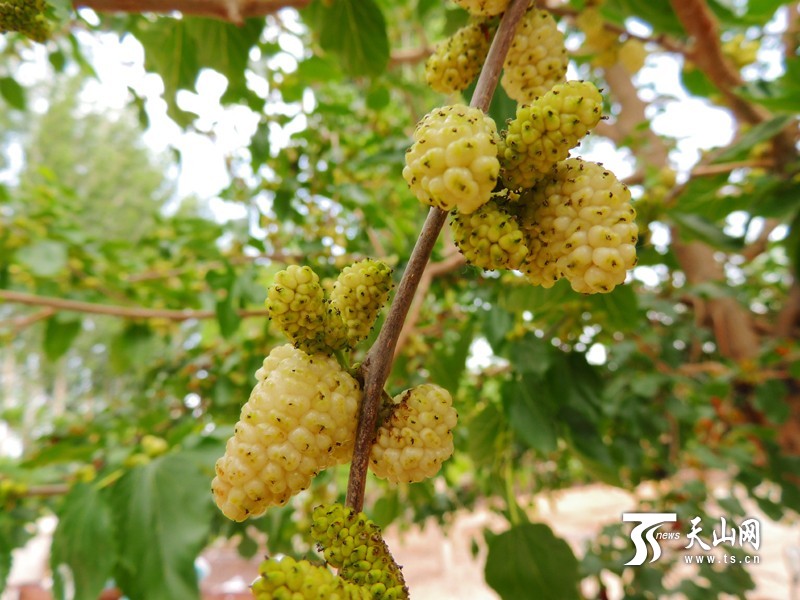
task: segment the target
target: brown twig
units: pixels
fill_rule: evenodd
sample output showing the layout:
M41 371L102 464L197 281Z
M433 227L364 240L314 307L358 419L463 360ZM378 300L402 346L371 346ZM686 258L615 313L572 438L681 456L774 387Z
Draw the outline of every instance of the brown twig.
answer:
M198 320L217 318L214 310L188 310L154 309L139 307L129 307L113 305L108 305L51 297L41 296L8 290L0 290L0 299L11 303L28 305L49 307L55 311L67 311L111 316L135 319L163 319L175 321ZM241 318L268 316L268 311L264 309L247 309L236 311Z
M40 321L48 318L55 314L56 310L52 308L45 308L32 314L11 319L5 322L0 322L0 329L7 328L11 329L14 333L18 333L24 329Z
M412 253L385 322L375 343L367 354L361 368L364 379L364 391L347 491L347 505L358 511L362 510L365 490L369 455L374 438L382 393L392 365L396 344L423 273L439 234L445 222L447 213L437 208L431 208ZM505 57L519 22L528 7L529 0L512 0L502 19L486 59L471 100L471 106L487 111L497 84Z
M23 496L28 497L48 497L65 495L69 492L70 488L67 484L44 484L43 485L33 486L29 487L24 493Z
M90 8L98 12L107 13L144 13L148 12L163 14L178 12L184 15L200 16L214 18L240 25L248 18L261 17L275 12L282 8L290 7L299 9L308 5L311 0L73 0L74 9L85 8Z
M424 46L417 47L398 49L391 52L389 64L390 66L394 66L406 64L414 64L425 60L433 51L432 47Z
M632 33L622 26L609 22L603 22L603 28L611 32L646 43L653 43L668 51L683 54L687 53L687 47L676 40L665 34L661 34L653 36L645 36ZM549 12L555 15L573 18L578 16L579 10L562 5L552 6L548 4L545 8Z
M722 51L717 20L705 0L669 0L677 17L688 34L692 37L694 44L691 50L687 55L703 72L719 90L734 113L742 120L751 124L757 124L770 118L769 112L756 105L749 103L733 91L743 83L739 73Z

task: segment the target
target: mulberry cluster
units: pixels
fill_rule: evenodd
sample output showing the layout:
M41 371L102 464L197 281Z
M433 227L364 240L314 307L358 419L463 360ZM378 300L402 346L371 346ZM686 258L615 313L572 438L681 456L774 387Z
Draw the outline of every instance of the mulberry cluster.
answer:
M519 269L528 253L528 249L525 243L525 236L513 214L509 213L499 201L494 199L467 216L456 212L452 213L450 224L454 242L469 264L488 270L511 269Z
M427 60L425 64L425 72L427 84L434 90L443 93L453 93L465 89L475 78L479 73L489 49L489 40L484 26L478 23L472 23L460 29L446 40L436 45L433 53Z
M331 307L341 317L346 330L345 334L348 346L352 347L367 337L393 287L391 268L380 260L364 259L344 268L334 284L330 296Z
M43 42L50 37L50 27L44 15L47 5L45 0L2 0L0 4L0 33L16 31L37 42Z
M472 213L489 200L498 178L500 167L497 155L498 134L494 121L479 109L459 104L435 109L421 120L414 133L414 143L406 154L406 164L402 174L416 197L422 202L446 211L457 209L464 214Z
M606 293L623 282L627 271L635 265L638 234L634 210L630 203L630 192L613 174L598 164L577 159L568 159L557 164L551 176L539 184L524 197L526 205L522 223L532 241L525 271L534 283L549 285L561 277L567 277L575 291L583 293Z
M311 534L328 564L337 569L340 577L345 580L365 587L374 599L408 599L408 591L400 568L395 561L382 537L380 528L364 514L338 504L317 506L314 510Z
M259 577L252 586L253 596L258 600L373 600L374 596L370 592L368 588L351 583L336 576L324 566L313 564L307 560L297 561L290 557L286 556L279 560L270 559L262 562L259 568Z
M454 0L454 2L466 10L471 14L477 16L494 16L504 12L510 0Z
M365 259L345 268L334 283L330 298L326 298L318 276L310 267L293 265L277 273L267 293L266 306L272 319L295 347L310 353L329 353L344 348L352 348L367 336L385 303L392 288L391 268L377 260Z
M395 397L393 411L389 419L381 425L370 454L370 468L377 476L395 483L408 483L421 481L437 474L442 464L453 454L453 440L452 431L457 422L457 414L450 395L444 388L431 384L424 384L406 391Z
M508 123L508 128L500 143L500 154L503 182L511 189L529 188L546 175L556 163L567 158L571 149L598 123L602 115L602 97L593 83L582 81L571 81L553 86L551 90L534 100L532 104L518 106L515 118Z
M504 63L504 71L501 81L501 85L510 97L520 103L528 103L548 92L554 85L564 81L568 62L563 33L559 31L555 20L548 11L530 8L523 17L519 24Z
M311 353L323 351L325 347L326 319L326 309L324 293L317 274L308 266L292 265L275 275L274 281L267 292L266 306L272 319L295 346Z
M362 392L355 379L341 369L335 359L321 354L310 355L287 344L273 349L256 374L258 382L242 409L240 418L226 446L225 455L217 461L212 490L217 505L228 518L237 521L262 514L268 507L283 505L296 493L308 487L313 477L323 469L348 461L352 453Z

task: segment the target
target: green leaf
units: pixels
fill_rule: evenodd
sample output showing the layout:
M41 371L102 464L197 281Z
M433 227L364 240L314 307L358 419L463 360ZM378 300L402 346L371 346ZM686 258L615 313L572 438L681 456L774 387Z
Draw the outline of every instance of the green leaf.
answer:
M637 295L630 285L622 285L615 288L612 292L605 294L596 294L588 296L587 300L592 304L596 320L603 323L608 329L625 331L635 327L644 320L644 313L639 308ZM603 322L602 316L606 316Z
M9 105L14 108L20 110L25 110L27 101L25 89L12 77L0 77L0 94Z
M167 454L129 472L112 488L112 502L119 546L124 552L117 566L115 577L121 588L132 600L173 600L177 598L189 600L199 598L199 590L193 561L207 541L212 508L208 477L200 471L193 459L179 454Z
M75 339L81 331L82 323L80 319L74 317L67 319L57 315L48 319L46 324L43 343L44 350L47 357L50 361L55 361L63 355L70 347Z
M145 69L160 74L165 88L164 97L168 104L168 113L178 124L184 126L191 122L192 115L177 106L175 97L179 89L193 90L198 76L202 68L211 68L225 76L228 81L228 87L222 99L226 102L238 100L248 95L245 76L250 50L257 43L264 25L263 19L249 19L243 27L210 19L185 17L181 19L135 20L131 22L131 31L145 48Z
M130 369L135 365L148 364L148 360L152 356L156 346L156 340L152 330L146 324L132 323L112 339L110 347L110 364L116 372L121 373Z
M205 278L208 283L220 296L215 305L216 317L223 337L228 338L238 329L241 319L236 309L238 295L236 274L230 264L225 264L225 271L209 271Z
M553 347L544 340L539 338L529 332L523 337L515 340L508 344L505 354L513 364L515 372L522 373L533 373L539 375L544 374L548 369L552 363L552 355L551 348Z
M670 213L670 217L680 226L682 235L686 240L697 239L719 249L727 251L738 251L742 249L744 245L744 238L735 238L724 233L722 229L707 219L699 215L682 213L675 211Z
M5 590L6 582L10 573L11 565L12 553L14 546L6 530L10 528L10 524L6 521L11 520L4 514L0 514L0 543L0 594Z
M785 61L786 71L783 76L773 81L759 81L749 82L739 90L741 95L748 99L776 112L796 113L800 111L800 57L795 57Z
M781 131L795 118L794 115L778 115L769 120L752 127L737 140L737 142L728 147L723 153L716 157L714 163L721 163L744 159L755 145L764 141L771 139Z
M68 254L66 246L62 243L50 240L43 240L21 248L16 253L16 257L17 261L29 268L32 274L39 277L53 277L63 270L67 266Z
M66 594L62 568L69 568L74 586L74 600L96 600L111 575L116 558L116 549L113 537L113 520L110 507L101 492L94 485L80 484L72 488L57 511L58 525L53 536L51 556L51 565L54 576L54 590L57 598L64 598Z
M377 75L385 71L389 57L389 43L384 15L374 0L334 0L330 6L320 6L316 24L319 28L319 37L322 48L337 55L340 61L343 71L352 76Z
M602 13L616 23L621 24L632 15L651 24L658 33L667 33L680 36L685 35L684 30L668 2L654 2L650 0L609 0L602 5Z
M433 353L427 366L430 373L430 381L447 389L454 395L457 391L461 382L461 377L466 367L466 362L473 339L473 333L475 324L473 320L468 320L458 332L453 333L459 337L446 336Z
M538 600L576 600L580 598L578 587L580 579L578 572L578 562L569 546L563 539L556 537L546 524L530 523L515 527L489 540L485 571L486 582L505 600L518 600L524 598L534 598Z
M468 424L468 437L469 453L475 464L483 464L490 463L495 459L497 445L506 426L505 418L500 410L495 405L490 404L474 416Z
M783 381L773 379L764 382L756 388L754 402L757 409L761 411L772 422L778 424L784 423L791 413L790 405L787 398L787 391L786 386Z
M503 387L502 393L503 403L506 409L509 424L519 439L529 447L543 453L553 452L557 447L557 434L554 419L553 409L547 396L539 396L536 392L538 382L532 378L525 378L520 381L507 382Z
M229 293L224 299L217 302L215 308L216 315L222 336L227 339L231 337L237 330L241 321L240 317L233 302L232 296Z

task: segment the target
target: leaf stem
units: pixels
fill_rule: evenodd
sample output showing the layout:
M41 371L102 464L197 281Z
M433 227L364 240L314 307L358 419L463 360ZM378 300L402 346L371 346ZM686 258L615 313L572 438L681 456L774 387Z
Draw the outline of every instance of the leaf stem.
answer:
M446 212L436 208L431 208L415 245L384 324L376 341L368 353L361 367L364 380L364 392L347 492L347 505L358 511L363 509L369 454L374 439L383 388L391 370L396 344L423 273L447 216ZM528 8L529 0L512 0L501 21L478 80L470 105L487 112L498 82L504 60L513 39L519 21Z

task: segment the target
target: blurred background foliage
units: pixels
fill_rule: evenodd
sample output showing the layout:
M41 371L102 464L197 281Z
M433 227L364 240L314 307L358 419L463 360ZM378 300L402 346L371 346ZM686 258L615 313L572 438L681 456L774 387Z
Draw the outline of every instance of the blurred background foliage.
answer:
M425 88L422 65L432 46L467 21L465 11L439 0L314 0L236 24L195 16L73 12L61 1L50 6L51 39L39 45L14 32L0 38L0 145L3 170L0 211L0 590L10 569L12 549L26 543L39 516L58 516L51 560L58 597L71 585L77 599L93 599L112 576L130 599L198 598L193 560L214 538L235 537L244 556L258 552L257 534L266 533L270 552L303 555L311 550L302 533L314 503L343 497L346 468L324 473L298 501L245 525L228 522L212 505L208 483L263 358L279 340L266 318L262 303L273 273L289 264L309 264L325 278L365 255L381 257L401 274L425 215L399 175L414 123L434 106L455 102ZM578 596L590 580L601 599L609 577L617 577L628 598L746 596L754 584L748 572L707 565L673 583L682 549L675 546L657 564L624 568L632 552L627 530L617 525L577 554L534 518L534 495L598 481L629 490L653 481L659 497L642 500L640 510L745 518L749 499L773 520L796 520L800 504L800 353L798 348L800 183L797 150L799 5L785 1L606 0L599 10L611 39L602 53L576 21L587 2L549 2L569 40L572 77L589 78L605 90L609 118L579 150L616 166L633 190L640 226L640 262L628 284L602 296L580 296L561 283L545 291L512 274L485 273L464 264L444 230L403 333L387 389L391 394L427 380L451 390L460 414L455 455L436 480L395 489L371 479L365 509L381 525L437 520L446 527L456 512L486 505L508 520L507 532L488 536L487 582L505 599L523 589L561 600ZM187 99L210 70L224 77L220 114L246 114L246 142L224 153L228 184L216 195L180 194L181 151L157 151L143 139L169 119L169 128L213 141L224 134L224 119L204 119ZM97 65L108 40L133 44L162 86L154 99L131 84L120 109L97 105ZM728 111L732 136L724 145L693 154L683 147L685 123L653 125L677 97ZM621 57L630 39L644 45L647 68L673 67L681 77L667 93ZM720 30L692 31L680 11L702 4ZM515 105L499 90L490 113L500 124L512 115ZM553 565L536 579L514 555ZM710 477L723 473L726 493L711 489Z

